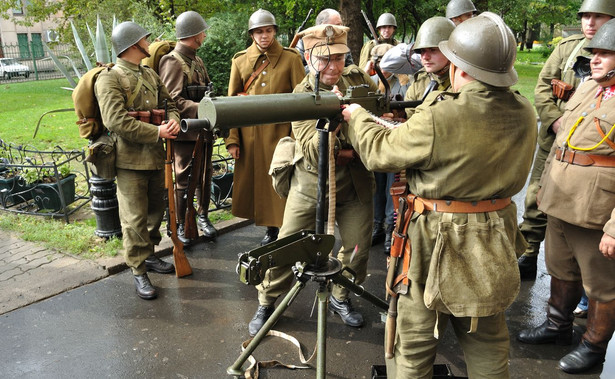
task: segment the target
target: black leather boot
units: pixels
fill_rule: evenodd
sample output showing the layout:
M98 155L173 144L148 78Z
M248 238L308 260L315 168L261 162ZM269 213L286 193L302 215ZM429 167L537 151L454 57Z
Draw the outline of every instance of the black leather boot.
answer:
M381 242L385 236L385 232L383 223L381 222L374 222L373 226L372 235L372 246L376 245Z
M581 373L587 371L596 366L604 362L608 342L611 338L615 329L615 300L608 302L600 302L590 299L589 303L587 325L587 329L582 338L581 342L575 349L565 356L559 362L559 368L565 372L572 374Z
M520 342L531 344L541 344L554 343L558 345L567 345L572 343L572 339L573 333L572 326L574 319L573 311L578 303L582 295L582 285L580 281L565 281L552 277L551 280L551 295L548 302L547 319L543 324L538 327L521 331L517 337Z
M193 242L193 240L186 237L185 236L185 228L183 223L179 223L177 229L177 236L180 241L186 247L191 246Z
M277 240L279 231L279 227L267 227L267 230L265 235L263 239L260 244L263 246L268 244Z
M174 265L170 263L164 261L152 254L145 260L145 265L147 270L152 271L163 274L167 274L172 273L175 271Z
M328 307L329 311L335 314L336 313L340 316L344 324L353 327L358 327L362 326L364 321L362 315L357 311L353 307L349 299L342 301L336 299L332 295L329 298L329 303Z
M259 305L255 314L251 320L249 324L249 332L250 336L255 336L258 332L270 317L275 310L275 306L265 306Z
M203 233L204 237L209 240L213 240L217 237L218 233L216 229L213 225L209 219L207 215L198 215L197 221L199 227Z
M520 273L520 278L523 280L535 280L537 273L537 256L530 256L523 254L518 260L518 265Z
M390 255L392 240L392 233L394 229L395 225L393 224L385 224L385 234L384 247L384 251L386 255Z
M134 275L134 280L136 288L137 295L143 299L149 300L153 299L157 297L157 291L155 287L151 283L146 273L141 275Z

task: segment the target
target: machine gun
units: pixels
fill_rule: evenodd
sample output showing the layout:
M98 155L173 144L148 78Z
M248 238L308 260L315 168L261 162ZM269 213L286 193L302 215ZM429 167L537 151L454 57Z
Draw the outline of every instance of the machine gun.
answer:
M375 118L394 109L416 108L423 101L391 101L386 95L370 92L368 85L364 85L349 87L345 96L341 99L333 92L307 93L292 93L246 96L220 97L206 97L200 102L198 111L199 119L182 119L181 126L183 132L198 129L206 129L219 136L225 136L230 129L264 124L281 123L313 119L333 119L341 114L342 106L346 104L357 103L371 113Z

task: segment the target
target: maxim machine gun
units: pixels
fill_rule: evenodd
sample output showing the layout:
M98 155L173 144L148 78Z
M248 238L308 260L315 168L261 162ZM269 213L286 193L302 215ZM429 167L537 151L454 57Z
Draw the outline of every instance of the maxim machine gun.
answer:
M326 194L326 176L329 162L328 133L335 130L342 118L341 111L344 104L357 103L373 114L375 121L387 122L377 117L394 109L413 108L423 101L390 101L388 89L385 94L370 93L367 85L351 87L347 90L346 96L340 99L334 92L318 92L319 73L317 76L315 93L280 94L224 97L205 97L199 104L198 119L185 119L181 121L182 131L206 129L220 136L226 136L231 128L317 119L315 127L320 132L318 174L318 201L315 214L316 231L302 231L239 255L237 270L241 281L247 284L256 285L262 282L266 272L269 268L293 265L292 269L297 281L270 317L232 366L227 369L227 373L236 377L243 376L242 366L309 280L320 284L317 292L318 304L317 359L317 378L325 378L326 336L326 324L327 304L331 283L341 285L385 311L389 308L387 303L366 291L354 282L355 275L351 270L344 268L339 260L329 256L335 242L335 236L324 233Z

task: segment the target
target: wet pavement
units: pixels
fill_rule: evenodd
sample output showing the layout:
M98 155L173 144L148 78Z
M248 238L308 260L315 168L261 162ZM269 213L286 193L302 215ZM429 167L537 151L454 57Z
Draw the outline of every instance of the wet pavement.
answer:
M186 250L194 275L179 279L172 275L149 274L152 281L159 289L159 298L149 302L137 298L129 270L108 275L122 268L121 264L106 262L88 262L95 268L68 286L66 292L42 296L40 301L30 300L0 315L0 378L226 378L228 369L240 355L240 344L248 338L247 325L257 306L256 289L240 282L236 273L237 254L255 248L264 233L264 228L250 225L222 234L216 242L202 242ZM516 342L514 337L519 330L542 323L549 291L549 278L540 259L538 279L522 283L519 297L506 313L511 337L510 371L512 378L599 378L600 367L585 375L568 375L556 369L558 360L572 347L526 345ZM353 303L364 315L367 324L359 329L346 327L336 315L327 317L327 378L372 378L371 366L384 364L383 338L384 326L378 309L365 300L353 297ZM273 329L291 334L301 342L306 357L315 349L317 317L311 315L317 288L316 283L308 283ZM298 352L292 344L282 339L269 337L258 346L254 355L260 361L277 360L290 364L300 364ZM449 327L441 340L436 363L448 363L455 375L466 376L462 352ZM369 276L364 285L367 290L380 297L384 297L385 260L381 244L370 249ZM293 371L283 368L261 369L260 378L313 378L317 374L314 368ZM41 280L28 292L37 293L66 277L70 272L54 271L57 280ZM4 295L8 283L16 287L15 276L3 281L0 275L0 289ZM10 251L0 249L0 257L13 254L20 242L15 240ZM30 282L47 276L30 271ZM576 328L581 332L585 321L579 320ZM163 255L170 252L168 243L163 250ZM49 262L64 261L51 256ZM100 270L108 272L101 279Z

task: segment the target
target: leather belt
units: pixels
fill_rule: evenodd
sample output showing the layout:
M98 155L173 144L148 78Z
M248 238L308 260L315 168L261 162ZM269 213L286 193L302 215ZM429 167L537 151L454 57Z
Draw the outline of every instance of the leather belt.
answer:
M582 152L570 150L563 150L561 147L556 150L555 156L556 160L567 163L582 166L611 167L615 167L615 156L607 156L603 155L587 154Z
M468 202L451 200L429 199L421 198L415 195L409 194L408 199L410 203L414 203L414 211L422 214L424 210L428 210L437 212L454 213L480 213L500 210L511 204L511 197L505 198Z

